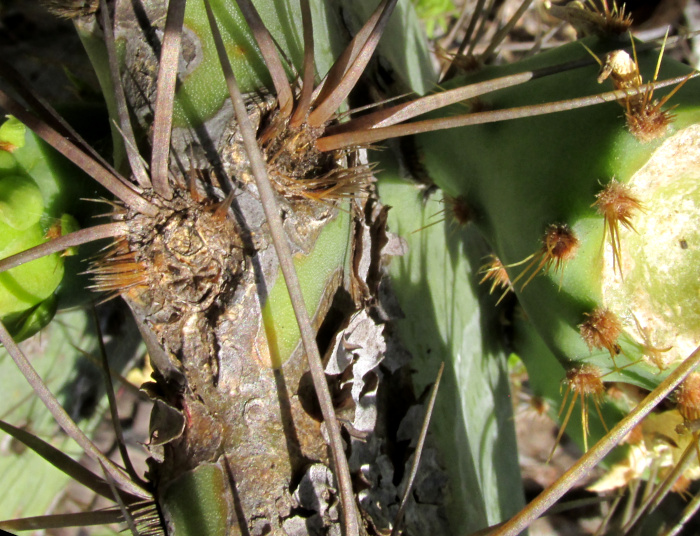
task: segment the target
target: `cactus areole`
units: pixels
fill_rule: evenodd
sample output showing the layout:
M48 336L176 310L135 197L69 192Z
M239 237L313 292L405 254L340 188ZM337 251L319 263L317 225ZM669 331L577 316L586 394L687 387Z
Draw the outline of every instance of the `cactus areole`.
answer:
M662 97L672 89L652 91L648 86L641 95L577 110L464 128L441 135L434 133L417 136L420 160L431 179L450 196L466 196L476 215L475 222L493 246L508 273L524 310L565 368L584 363L595 364L608 374L606 380L623 379L647 388L657 384L666 369L689 355L700 342L700 285L697 274L700 261L700 103L697 79L689 79L666 103ZM604 70L600 76L596 65L538 79L519 87L492 93L469 105L480 110L504 109L601 93L614 88L643 87L653 80L658 51L640 52L636 63L631 52L622 52L639 72L626 78L617 76L610 51L625 45L594 40L584 41L599 57ZM496 77L592 56L578 42L516 64L488 69L457 83ZM664 57L658 77L659 81L691 72L689 68ZM465 113L463 104L455 113Z

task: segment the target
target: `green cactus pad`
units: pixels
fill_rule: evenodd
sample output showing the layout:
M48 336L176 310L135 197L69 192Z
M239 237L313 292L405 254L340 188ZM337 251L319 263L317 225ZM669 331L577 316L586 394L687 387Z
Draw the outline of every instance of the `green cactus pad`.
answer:
M699 138L696 125L700 120L699 82L691 79L669 102L676 117L663 136L644 143L631 134L625 120L625 109L615 102L565 112L458 129L438 137L435 133L418 136L422 162L431 178L452 197L465 196L477 215L475 221L506 267L524 309L552 351L567 369L580 362L598 365L609 380L622 379L651 388L664 376L654 357L667 346L674 346L664 357L665 367L685 357L700 339L694 319L685 320L684 310L698 311L697 246L698 228L697 179ZM522 86L489 94L474 104L480 109L501 109L562 100L611 90L610 85L597 83L597 65L530 81ZM610 225L594 205L602 192L613 180L626 184L641 206L630 215L630 228L617 224L623 275L613 269ZM590 57L580 43L574 43L516 64L486 70L458 83L463 84ZM580 331L595 311L611 310L621 328L607 346L594 336L584 340ZM576 243L565 257L549 256L546 235L553 227L570 229ZM651 80L659 53L653 51L639 53L639 65L645 81ZM664 79L690 72L688 68L665 58L658 79ZM612 45L589 39L586 44L603 58ZM653 180L640 178L652 167L662 168L662 178ZM648 314L634 304L643 297L656 312ZM650 318L664 317L672 326L661 327ZM662 153L676 165L673 169L662 163ZM451 113L465 113L464 104ZM657 91L651 100L660 98L664 91ZM647 258L656 247L656 257Z

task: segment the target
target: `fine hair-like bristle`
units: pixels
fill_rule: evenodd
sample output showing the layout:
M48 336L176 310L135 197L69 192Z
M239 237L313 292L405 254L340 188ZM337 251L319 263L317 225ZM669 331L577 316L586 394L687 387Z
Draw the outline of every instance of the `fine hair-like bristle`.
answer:
M586 395L602 395L605 391L602 379L602 374L599 368L592 365L584 365L580 367L568 370L566 374L566 383L571 386L572 391Z

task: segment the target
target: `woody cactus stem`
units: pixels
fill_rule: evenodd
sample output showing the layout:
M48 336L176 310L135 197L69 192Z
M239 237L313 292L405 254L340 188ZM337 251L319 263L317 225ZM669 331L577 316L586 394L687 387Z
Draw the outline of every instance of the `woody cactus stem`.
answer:
M586 364L597 366L608 380L623 380L648 388L655 387L673 365L689 355L700 343L700 325L697 268L700 258L700 180L700 104L698 79L688 80L667 102L646 83L654 81L659 52L640 52L636 63L633 50L613 51L621 45L594 38L584 41L603 63L602 74L593 66L530 82L519 87L495 92L470 102L473 109L501 109L591 95L610 89L643 88L642 95L579 110L460 129L447 134L433 133L415 137L420 160L430 178L450 196L466 198L475 215L474 222L489 241L506 270L523 309L566 370ZM452 82L459 85L591 56L579 42L506 67L487 68L476 75ZM691 73L689 68L664 58L658 76L660 80Z
M153 118L150 175L138 179L139 158L128 158L151 212L137 211L127 202L113 216L129 230L117 239L104 258L93 266L97 289L119 294L129 303L149 345L155 381L144 386L156 402L150 448L152 457L150 475L169 533L187 530L217 534L238 523L252 534L287 531L308 523L296 509L307 504L294 494L299 486L322 484L330 490L313 522L329 528L341 524L334 497L338 493L346 534L359 534L356 500L330 395L317 396L330 442L337 485L332 482L328 450L315 411L315 398L306 384L309 371L280 267L295 265L313 327L304 326L306 352L312 361L313 338L342 283L354 307L361 309L367 301L365 279L376 274L378 255L373 256L364 275L355 269L353 237L364 229L367 182L371 170L356 150L340 150L322 154L312 146L354 84L393 7L392 1L381 4L360 54L350 46L352 69L314 98L314 116L299 124L309 111L309 87L317 88L312 69L305 68L303 99L294 97L276 46L288 50L292 62L299 66L298 35L278 3L220 0L204 15L203 2L189 1L184 12L172 8L185 2L169 1L149 3L141 11L131 2L114 2L113 24L103 1L98 22L92 16L76 22L94 58L106 47L111 71L101 78L106 91L119 97L123 85L126 103L114 98L122 124L132 114L140 121L136 133L146 139ZM237 90L232 92L236 117L232 113L224 81L232 88L231 61L239 86L256 92L243 103ZM312 376L316 393L328 388L318 354ZM155 34L166 21L160 56L150 30ZM311 30L310 9L304 9L303 29L308 43ZM131 140L125 128L126 153L149 141ZM300 319L304 306L297 290L294 309ZM304 48L304 64L313 61L313 48ZM167 122L158 121L165 102L175 101L166 107ZM211 88L200 85L206 77L218 81ZM274 187L265 186L264 175L270 175ZM380 217L368 208L367 219ZM133 24L145 17L149 24ZM340 313L350 315L351 305Z

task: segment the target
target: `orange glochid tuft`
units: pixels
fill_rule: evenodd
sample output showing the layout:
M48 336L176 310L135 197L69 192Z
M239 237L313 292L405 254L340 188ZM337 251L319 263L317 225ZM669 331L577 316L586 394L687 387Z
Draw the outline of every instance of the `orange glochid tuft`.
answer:
M690 500L689 488L692 481L690 478L682 474L676 479L670 491L678 494L685 497L688 500Z
M145 287L150 283L146 264L136 260L136 253L131 251L127 239L122 237L116 240L97 261L93 263L89 271L93 276L93 284L89 287L99 292L106 292L105 302L135 287Z
M474 218L473 210L464 196L454 197L446 196L444 201L452 216L456 223L461 226L465 225L471 222Z
M563 420L553 448L549 456L550 460L567 426L577 399L581 402L581 416L584 444L584 450L587 451L588 447L587 437L589 432L589 422L588 401L589 397L593 400L594 406L603 426L607 429L600 408L600 399L605 394L605 390L600 369L594 365L584 364L584 365L567 370L565 379L566 389L559 412L560 417L566 405L571 392L572 396L566 414Z
M700 420L700 373L693 372L683 381L676 392L677 407L684 420L690 422Z
M623 97L618 101L625 109L626 120L628 129L633 136L643 143L647 143L665 135L668 127L675 117L670 110L662 110L663 106L690 77L681 82L669 93L659 101L654 99L654 84L657 80L660 66L664 51L665 40L660 52L656 68L651 83L644 84L636 54L636 49L632 40L633 58L623 50L616 50L607 54L598 79L599 84L610 77L615 90L643 89L639 94Z
M633 194L629 186L612 179L596 196L596 201L591 206L595 207L598 213L604 217L604 239L608 236L612 248L613 256L613 271L622 274L620 234L620 225L630 230L634 230L632 219L635 213L643 209L641 203Z
M569 369L566 373L566 382L569 387L574 393L578 393L584 396L592 395L595 396L601 396L605 391L602 379L602 375L600 369L593 365L584 365L580 367Z
M590 350L606 348L609 351L612 358L619 354L621 350L617 340L622 331L622 326L620 321L614 313L605 308L597 308L590 313L584 313L586 320L578 326L581 336Z
M669 111L661 109L661 104L656 101L651 101L651 89L644 93L649 101L637 109L628 106L625 113L629 132L642 143L648 143L662 136L666 133L668 127L673 121L676 115Z
M479 285L491 280L491 286L488 293L491 294L498 288L504 290L497 302L497 306L509 292L512 292L513 287L505 267L500 259L494 255L489 255L490 261L485 264L480 268L478 273L484 275L479 282Z
M569 226L565 224L550 224L546 230L542 242L542 246L540 250L522 261L510 266L516 266L530 260L531 261L512 283L514 285L527 274L531 274L521 288L521 292L537 274L541 270L548 272L552 267L555 273L559 272L562 278L564 264L574 258L579 247L579 241Z
M555 224L549 226L545 234L544 245L544 251L548 264L555 263L554 270L558 271L563 263L573 258L579 246L579 242L570 228L566 225Z

